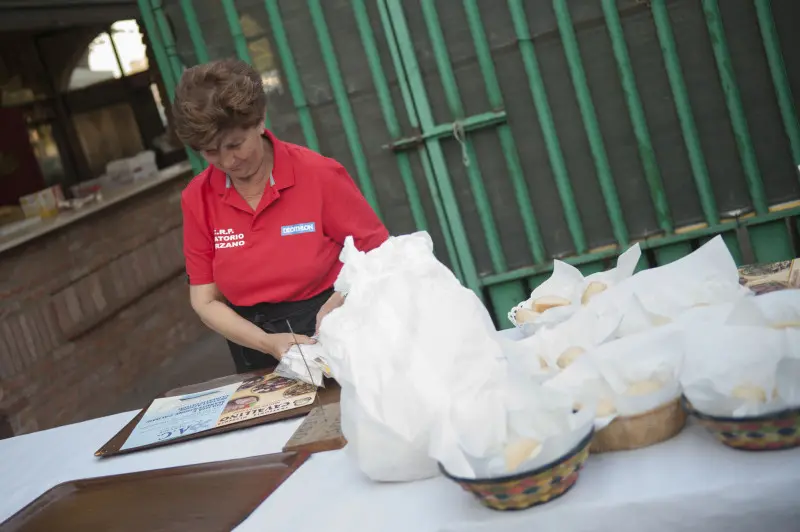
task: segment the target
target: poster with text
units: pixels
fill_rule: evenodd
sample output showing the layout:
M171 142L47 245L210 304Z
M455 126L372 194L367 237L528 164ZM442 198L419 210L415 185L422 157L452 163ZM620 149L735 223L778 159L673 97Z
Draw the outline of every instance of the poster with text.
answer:
M302 407L312 404L316 395L316 389L313 385L279 376L275 374L270 374L262 376L253 377L242 382L238 388L229 399L216 426L223 426Z

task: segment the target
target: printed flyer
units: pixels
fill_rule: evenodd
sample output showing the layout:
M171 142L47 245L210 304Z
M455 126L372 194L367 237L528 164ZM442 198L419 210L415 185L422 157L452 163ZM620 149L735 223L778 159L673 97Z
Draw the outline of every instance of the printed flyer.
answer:
M237 383L188 395L155 399L121 448L123 450L139 447L203 431L215 427L223 410L240 385Z
M154 400L121 448L125 450L161 442L195 433L309 405L316 398L316 387L302 382L272 374L252 377L243 381L196 393Z
M316 396L316 389L313 385L273 374L250 378L242 383L226 405L216 426L223 426L297 408L311 404Z

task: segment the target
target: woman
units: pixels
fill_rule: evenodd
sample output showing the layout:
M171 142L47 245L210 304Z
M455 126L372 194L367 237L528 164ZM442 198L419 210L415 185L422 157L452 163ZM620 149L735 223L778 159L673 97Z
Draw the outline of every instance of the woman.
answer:
M359 250L370 251L386 241L389 234L341 164L302 147L280 141L262 127L266 114L266 99L260 75L246 63L236 60L223 60L193 67L185 71L176 90L173 112L177 137L204 157L210 166L192 180L182 194L184 226L184 250L192 307L206 325L227 338L238 373L273 367L294 342L310 344L321 319L344 302L344 295L333 292L333 285L341 268L338 258L346 236L353 236ZM290 334L287 319L297 336Z

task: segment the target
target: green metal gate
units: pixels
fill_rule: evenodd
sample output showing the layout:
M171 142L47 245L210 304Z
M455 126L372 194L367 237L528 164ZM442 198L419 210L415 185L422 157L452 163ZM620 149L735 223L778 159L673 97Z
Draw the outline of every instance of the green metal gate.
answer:
M263 73L268 93L268 125L284 138L337 158L351 171L365 195L395 234L424 228L432 234L440 256L470 288L483 296L501 325L506 311L549 274L554 256L575 264L586 273L602 270L628 245L639 241L646 252L645 268L678 259L715 234L722 234L738 262L783 260L797 256L800 207L800 128L795 110L800 89L800 35L790 25L800 17L800 5L792 0L350 0L139 0L143 20L170 97L183 66L233 54L252 63Z

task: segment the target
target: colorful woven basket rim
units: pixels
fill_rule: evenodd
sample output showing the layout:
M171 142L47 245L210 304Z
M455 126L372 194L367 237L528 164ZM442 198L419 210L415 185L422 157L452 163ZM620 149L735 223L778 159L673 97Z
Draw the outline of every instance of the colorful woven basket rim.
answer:
M700 419L718 422L731 423L748 423L770 421L797 415L800 415L800 407L786 409L768 414L758 416L740 417L723 417L706 414L699 411L694 407L684 394L681 398L681 403L684 409L690 414Z
M508 476L485 479L474 479L457 477L448 473L441 463L438 464L440 470L444 476L459 483L476 484L504 483L511 482L539 474L555 467L561 463L565 462L581 452L584 448L590 444L594 433L594 427L592 426L586 436L571 450L566 454L559 458L553 461L543 465L533 470L514 474Z

